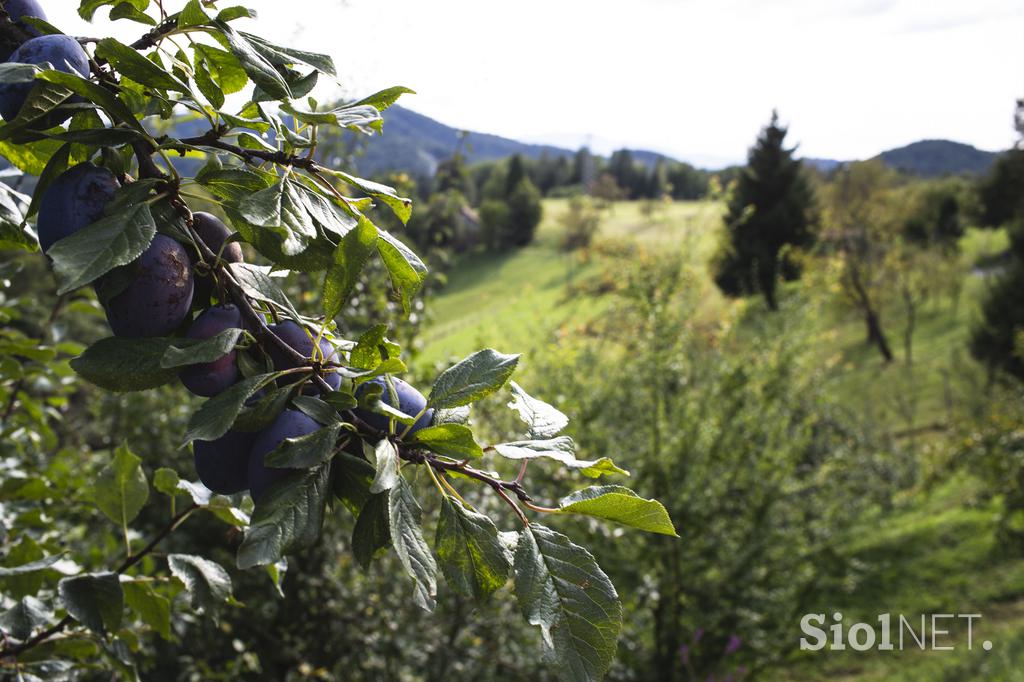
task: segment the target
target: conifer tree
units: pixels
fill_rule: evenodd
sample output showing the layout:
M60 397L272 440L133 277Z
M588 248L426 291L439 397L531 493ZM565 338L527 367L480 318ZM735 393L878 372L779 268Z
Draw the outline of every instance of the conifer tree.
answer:
M793 157L794 149L783 146L787 129L779 125L777 112L773 111L771 122L762 131L748 155L748 163L739 176L726 218L726 239L713 263L715 282L728 296L743 296L759 293L763 294L769 309L778 309L776 290L779 277L790 280L799 278L799 267L786 247L806 248L814 241L813 227L816 221L811 188L802 172L801 163Z
M993 369L999 369L1024 381L1024 299L1020 294L1024 289L1024 201L1019 200L1024 194L1024 177L1019 173L1010 172L1012 159L1022 156L1020 141L1018 147L1004 156L1005 166L1001 172L998 165L992 176L999 174L999 181L995 182L990 178L982 187L983 220L992 225L1008 223L1011 241L1010 256L1003 272L993 283L982 305L982 318L972 330L969 346L972 355ZM1017 102L1016 119L1018 132L1024 137L1024 99ZM1000 191L991 191L998 184Z

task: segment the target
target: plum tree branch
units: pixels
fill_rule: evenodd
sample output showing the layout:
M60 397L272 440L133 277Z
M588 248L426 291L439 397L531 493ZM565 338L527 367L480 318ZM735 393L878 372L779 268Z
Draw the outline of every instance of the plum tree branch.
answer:
M194 503L171 518L167 525L158 532L143 549L136 553L127 555L114 572L118 575L122 575L148 555L165 539L179 527L190 514L200 508L198 504ZM19 644L6 646L0 650L0 661L10 658L14 658L42 643L62 631L75 621L70 615L66 615L62 619L52 626Z

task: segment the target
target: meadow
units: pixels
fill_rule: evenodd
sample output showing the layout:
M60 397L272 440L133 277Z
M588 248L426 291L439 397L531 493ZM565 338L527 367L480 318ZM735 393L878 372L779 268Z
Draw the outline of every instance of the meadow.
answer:
M788 284L781 313L770 315L759 300L732 301L722 296L707 276L707 263L721 228L722 204L711 201L666 203L618 202L606 213L594 246L584 255L559 250L560 217L566 210L566 201L547 199L536 241L524 249L499 254L479 253L464 256L432 301L414 364L423 369L485 346L525 353L524 383L529 381L530 355L563 336L587 331L609 306L609 297L569 295L582 282L598 280L615 261L602 255L613 245L638 242L659 250L682 250L700 293L695 314L710 321L727 320L742 327L733 353L744 354L744 343L756 344L777 325L799 325L806 330L832 389L848 410L859 415L914 457L915 484L901 491L891 505L861 516L844 542L844 553L864 570L841 590L820 594L821 612L843 611L846 622L873 622L879 613L980 613L972 651L960 642L953 652L806 652L764 675L766 679L916 680L921 679L1024 679L1016 663L1024 650L1024 562L1001 553L996 533L999 500L985 494L979 481L964 472L946 475L951 440L960 437L952 427L953 412L969 408L972 400L986 391L986 374L967 357L966 339L986 285L984 272L976 266L1007 247L1005 233L970 229L960 243L962 286L956 299L939 294L922 305L913 339L913 364L902 360L903 311L895 301L883 309L883 319L897 350L897 361L886 365L864 339L863 321L833 297L812 294L808 284ZM685 543L687 519L675 519ZM994 642L991 652L979 647L984 638ZM801 634L793 622L794 642Z

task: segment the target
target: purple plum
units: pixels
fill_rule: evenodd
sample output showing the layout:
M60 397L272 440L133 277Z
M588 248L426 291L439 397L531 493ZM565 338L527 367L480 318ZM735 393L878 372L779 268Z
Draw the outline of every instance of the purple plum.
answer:
M152 337L169 335L181 325L190 310L193 292L192 270L186 250L176 240L158 233L150 245L130 267L134 268L135 278L122 291L111 298L106 304L107 318L114 335L124 337Z
M189 391L200 396L211 397L224 391L237 381L239 372L236 362L236 351L233 350L220 358L211 362L196 364L184 368L179 375L182 382ZM236 306L230 305L212 307L204 311L194 320L186 334L187 338L208 339L227 329L243 327L241 315Z

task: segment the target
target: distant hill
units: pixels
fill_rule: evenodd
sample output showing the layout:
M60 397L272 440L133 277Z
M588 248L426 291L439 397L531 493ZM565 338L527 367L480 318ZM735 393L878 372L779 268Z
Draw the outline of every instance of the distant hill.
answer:
M384 113L384 134L367 142L364 154L356 158L357 171L364 176L391 170L400 170L421 175L432 175L439 161L450 157L458 146L460 130L400 106L393 106ZM469 163L501 159L517 154L534 159L542 155L571 157L576 150L549 145L524 143L488 133L470 132L463 143L462 152ZM669 158L656 152L641 150L631 150L635 159L651 166L660 158Z
M981 150L967 144L946 140L932 139L918 141L905 146L885 151L874 157L894 169L923 177L933 177L945 175L974 174L982 174L986 172L999 153ZM801 160L808 166L827 173L848 162L833 159L815 158L805 158Z
M997 153L977 149L971 145L945 140L922 140L905 146L883 152L876 157L895 169L927 177L949 174L981 174L987 171L996 158Z

